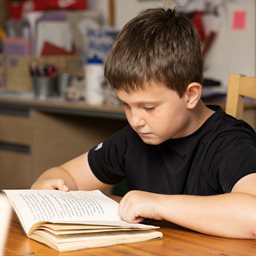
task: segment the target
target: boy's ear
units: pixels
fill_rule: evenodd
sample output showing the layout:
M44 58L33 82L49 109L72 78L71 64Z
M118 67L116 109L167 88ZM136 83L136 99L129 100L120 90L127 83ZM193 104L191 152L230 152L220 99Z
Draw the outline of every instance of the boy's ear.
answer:
M188 109L192 109L195 108L198 102L201 98L202 90L202 86L201 84L196 82L193 82L189 84L186 90L185 95L187 103L187 107Z

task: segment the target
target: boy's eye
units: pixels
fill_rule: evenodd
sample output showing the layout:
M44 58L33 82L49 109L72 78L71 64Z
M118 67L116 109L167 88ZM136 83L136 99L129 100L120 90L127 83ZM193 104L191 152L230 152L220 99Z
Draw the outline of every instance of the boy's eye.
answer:
M144 109L148 111L151 111L155 109L155 107L153 106L144 106Z
M123 102L122 104L124 108L128 108L130 106L128 104Z

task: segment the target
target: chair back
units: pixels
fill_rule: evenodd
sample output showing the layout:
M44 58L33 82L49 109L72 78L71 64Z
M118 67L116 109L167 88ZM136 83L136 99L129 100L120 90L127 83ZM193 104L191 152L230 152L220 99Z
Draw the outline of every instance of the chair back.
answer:
M244 98L246 97L256 99L256 77L248 76L236 73L233 73L229 75L227 94L226 105L225 109L226 113L231 115L238 119L242 119L244 108Z
M4 194L0 194L0 254L1 256L4 255L5 245L8 233L11 216L11 206L8 201L5 195Z

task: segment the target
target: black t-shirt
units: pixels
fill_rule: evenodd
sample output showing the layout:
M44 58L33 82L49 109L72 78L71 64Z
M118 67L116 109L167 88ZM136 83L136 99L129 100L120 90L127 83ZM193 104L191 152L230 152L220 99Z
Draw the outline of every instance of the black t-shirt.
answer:
M117 183L123 179L126 179L129 189L133 189L165 194L215 195L231 191L235 183L245 175L256 172L256 135L254 131L247 123L236 119L224 113L220 107L214 106L208 106L216 112L196 131L192 134L182 138L174 139L170 139L158 145L149 145L144 143L137 134L130 126L124 128L96 147L90 150L88 157L90 168L98 179L104 183L113 184Z

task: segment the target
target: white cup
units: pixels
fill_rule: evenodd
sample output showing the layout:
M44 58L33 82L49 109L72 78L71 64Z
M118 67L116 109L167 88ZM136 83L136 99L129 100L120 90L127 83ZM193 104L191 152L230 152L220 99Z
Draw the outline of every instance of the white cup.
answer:
M104 69L103 64L97 63L93 64L86 64L85 67L85 90L86 102L89 104L103 104L104 100Z

